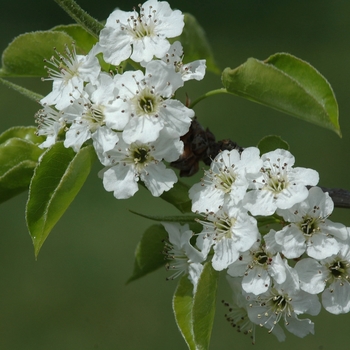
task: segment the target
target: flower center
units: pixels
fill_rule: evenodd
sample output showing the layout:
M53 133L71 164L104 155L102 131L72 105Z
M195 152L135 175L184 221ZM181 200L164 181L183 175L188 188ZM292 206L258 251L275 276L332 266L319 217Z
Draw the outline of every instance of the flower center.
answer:
M141 164L146 163L149 157L149 148L148 148L144 146L139 148L134 149L132 156L133 159L135 164Z
M208 171L204 171L206 176L203 181L204 181L209 185L210 185L214 184L215 188L219 189L225 193L230 193L231 191L232 185L235 183L237 176L234 170L234 164L230 166L225 165L224 167L220 168L218 173L214 173L210 168Z
M349 263L346 261L339 259L338 259L334 261L328 266L328 268L334 280L335 279L343 279L348 280L349 278L347 270L349 267Z
M232 233L231 228L235 225L236 219L234 218L230 218L225 212L224 214L220 216L217 220L213 221L215 240L218 241L224 238L232 238Z
M139 106L144 112L148 114L153 112L153 99L145 96L139 100Z
M152 148L146 144L140 144L134 143L129 146L126 157L123 160L126 164L133 165L135 170L138 174L142 173L148 165L149 163L154 162L155 162L154 158L151 154Z
M145 8L140 6L140 14L136 13L136 8L134 8L134 15L130 16L127 20L127 25L122 25L122 29L126 30L136 39L142 39L147 36L151 37L156 35L155 30L157 23L156 14L156 10L152 10L152 6L149 6L148 13L146 13ZM119 23L119 20L116 21Z
M309 235L310 236L320 230L319 226L318 225L318 218L310 217L307 216L303 217L303 222L300 223L300 228L303 232L305 235Z
M258 251L254 253L254 261L259 265L263 265L271 263L271 257L270 259L264 251Z
M294 309L291 303L292 299L287 295L282 294L272 287L270 295L264 298L260 298L256 300L260 305L262 307L266 308L265 312L261 314L257 314L257 318L261 320L260 326L263 326L269 323L273 325L269 332L273 330L275 325L283 318L288 325L288 318L292 316Z
M266 167L261 169L264 177L263 183L265 188L272 192L276 195L278 194L288 187L289 185L287 174L287 168L288 164L286 163L281 164L280 159L276 159L278 163L274 163L270 164L270 167Z
M89 130L93 133L94 132L100 127L104 125L105 125L105 121L104 112L103 114L104 107L102 106L91 104L87 104L85 105L86 109L87 110L83 113L82 118L89 126Z
M146 114L147 115L158 117L158 113L159 107L163 99L159 96L155 95L153 90L146 86L145 86L143 90L138 94L137 94L133 97L132 102L134 106L135 114L139 116L141 115L141 116Z

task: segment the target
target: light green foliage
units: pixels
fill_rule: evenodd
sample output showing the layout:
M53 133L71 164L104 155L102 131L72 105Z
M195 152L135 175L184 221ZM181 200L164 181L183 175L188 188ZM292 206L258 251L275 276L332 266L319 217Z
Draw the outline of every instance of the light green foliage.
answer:
M164 249L164 241L169 236L163 226L158 224L159 225L153 225L146 230L136 248L135 254L134 269L131 277L129 278L128 282L133 281L148 274L165 265L166 261L164 254L162 252Z
M13 127L0 135L0 203L1 203L28 189L33 172L39 158L43 151L36 144L43 142L43 138L35 135L36 127Z
M260 140L257 146L260 150L260 154L262 154L278 149L282 149L289 150L289 144L280 137L275 135L268 135L270 136L266 136Z
M333 90L325 78L313 67L308 63L289 54L279 53L269 57L266 61L261 61L254 58L250 58L243 64L237 68L233 69L227 68L223 71L222 80L224 86L228 92L281 111L304 120L332 130L341 136L340 128L338 120L338 107Z
M189 348L189 349L204 350L209 349L210 338L214 319L218 276L218 272L213 269L210 262L205 264L199 280L196 292L193 296L193 286L186 276L182 277L173 298L173 308L177 324Z
M71 45L73 39L67 34L62 32L44 31L28 33L19 36L12 41L2 55L2 67L0 71L0 76L6 76L39 77L48 76L45 67L44 59L50 59L54 54L53 48L55 48L60 52L65 52L65 45Z
M62 25L52 28L52 31L62 32L69 35L72 38L79 49L79 53L82 54L86 55L96 43L97 39L89 33L79 25L75 24L70 24L72 25Z
M184 276L179 280L177 288L174 294L173 301L173 309L176 321L179 329L187 345L190 350L195 350L196 346L194 337L193 328L192 312L193 304L193 286L187 276Z
M83 147L77 154L70 148L65 148L62 142L58 142L45 152L41 158L39 163L35 170L30 186L29 195L26 210L26 216L27 224L34 246L35 254L36 258L41 248L41 247L54 226L66 210L81 188L90 172L91 168L96 156L92 146Z

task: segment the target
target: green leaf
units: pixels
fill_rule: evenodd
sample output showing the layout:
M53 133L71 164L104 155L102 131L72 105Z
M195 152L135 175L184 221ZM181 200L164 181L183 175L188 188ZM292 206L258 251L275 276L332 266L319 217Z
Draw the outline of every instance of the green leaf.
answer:
M166 201L175 206L180 212L185 213L190 213L192 204L191 200L189 199L188 192L190 187L184 183L180 181L176 182L178 183L175 183L172 189L164 193L159 197Z
M207 70L212 72L216 74L220 74L220 70L216 64L214 58L212 51L203 29L197 21L195 17L189 13L185 13L184 21L185 25L184 29L181 35L173 39L172 42L176 41L180 41L183 47L184 55L184 63L186 63L201 59L206 59Z
M144 233L136 249L135 254L134 270L131 277L128 279L127 283L128 283L146 275L147 274L154 271L167 263L164 254L162 253L164 249L164 240L168 238L168 234L165 229L162 225L151 225Z
M7 140L13 138L19 138L25 140L26 140L35 144L40 144L45 141L45 137L36 135L37 128L33 126L15 126L5 131L1 134L0 135L0 144L3 143Z
M37 256L44 242L52 229L64 213L81 188L90 172L93 163L96 157L95 151L91 145L83 148L77 154L70 148L65 148L61 141L55 144L43 154L38 165L35 170L30 186L26 212L27 225L34 245L35 256Z
M194 337L193 328L192 314L193 302L193 285L188 278L187 274L181 278L179 282L173 298L173 310L175 317L176 322L179 329L182 335L185 340L187 345L190 350L195 350L197 349Z
M280 137L275 135L270 135L265 137L260 140L257 146L259 149L261 154L264 154L268 152L273 151L277 149L282 149L289 150L289 144Z
M28 160L36 162L43 151L39 147L32 143L28 141L17 138L12 138L7 140L0 145L0 174L3 176L14 167L18 166L22 162Z
M52 28L52 32L53 31L63 32L69 35L74 41L76 45L76 46L80 48L80 53L84 54L86 55L96 43L97 39L85 30L84 28L77 24L71 24L69 25L62 25Z
M24 160L18 164L10 169L4 174L0 175L0 204L27 190L29 186L34 170L38 162L28 160ZM0 161L2 161L1 156L0 157Z
M34 77L38 77L47 76L47 72L44 67L46 64L42 61L45 59L50 59L54 54L54 47L61 53L65 52L65 45L72 45L73 40L70 36L63 32L55 31L40 31L23 34L15 38L4 51L2 57L2 67L0 71L0 76L11 76Z
M203 270L199 279L195 295L193 297L193 285L189 280L187 275L182 277L175 292L173 300L173 309L178 327L187 344L190 349L201 350L205 350L209 349L210 338L215 314L217 284L219 273L212 268L211 262L207 262L204 266Z
M44 141L42 137L37 137L34 133L37 129L34 127L13 127L0 135L0 203L5 201L28 189L32 175L37 164L37 160L44 151L36 145Z
M196 349L205 350L209 349L210 338L214 320L215 313L216 297L218 279L219 273L212 268L211 262L207 262L204 267L199 280L194 298L192 315L193 323L193 329L195 341L197 346Z
M222 82L227 91L231 93L278 110L307 121L329 129L341 136L338 118L338 107L333 90L327 80L313 67L308 63L289 54L283 53L279 53L269 57L266 61L261 61L254 58L250 58L242 65L235 69L226 68L223 72L222 77Z

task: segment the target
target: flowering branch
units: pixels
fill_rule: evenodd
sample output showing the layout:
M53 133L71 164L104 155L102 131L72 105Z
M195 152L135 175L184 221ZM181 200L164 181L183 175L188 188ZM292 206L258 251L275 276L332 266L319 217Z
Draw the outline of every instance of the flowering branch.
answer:
M315 169L294 167L295 159L285 141L275 136L267 136L255 147L244 148L229 139L217 141L214 134L197 121L193 107L205 98L219 94L232 94L276 109L341 134L338 119L338 106L332 89L324 77L309 64L289 54L276 54L263 61L252 58L237 68L226 68L222 74L223 88L210 91L195 100L184 104L176 98L176 91L189 80L202 80L211 58L201 27L194 20L171 8L166 1L149 0L128 12L117 9L111 13L104 27L71 0L55 0L80 26L62 26L47 32L28 33L14 40L4 52L0 73L4 76L42 76L42 61L37 59L51 56L44 66L52 83L52 91L44 97L1 79L4 84L40 103L42 108L36 114L37 129L25 127L12 128L0 134L0 201L4 201L29 188L26 218L36 257L49 234L83 185L96 159L104 166L99 175L106 191L112 192L116 199L126 199L134 196L141 184L154 196L167 201L180 211L182 215L166 216L137 214L162 223L146 230L136 252L135 267L131 281L141 277L161 266L173 271L170 280L182 275L173 299L173 308L177 324L190 349L208 349L214 317L219 272L225 272L233 291L235 305L228 318L241 332L254 334L255 325L264 326L280 340L286 338L281 327L300 337L315 332L312 320L297 317L304 314L317 315L322 307L334 314L350 312L350 227L328 220L335 206L350 209L350 191L317 187L319 175ZM198 172L200 160L209 166L199 183L189 186L179 181L176 173L168 165L180 170L180 177L189 177ZM180 40L187 44L187 63L183 62L185 48ZM53 57L51 42L57 47ZM112 75L110 68L118 67ZM240 315L234 312L239 307Z

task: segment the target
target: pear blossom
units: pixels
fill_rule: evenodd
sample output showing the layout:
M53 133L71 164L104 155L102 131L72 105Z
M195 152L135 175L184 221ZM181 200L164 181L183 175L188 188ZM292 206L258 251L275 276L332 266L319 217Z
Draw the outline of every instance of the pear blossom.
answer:
M198 235L197 244L206 257L213 245L214 255L212 259L212 265L215 270L220 271L227 268L232 263L239 259L240 253L249 250L257 239L259 234L256 219L248 215L244 208L224 205L222 209L215 213L209 213L205 216L205 220L198 220L203 226L202 232Z
M38 146L41 148L47 148L55 144L58 139L61 132L64 132L66 125L63 115L65 114L61 111L57 111L56 109L49 106L45 106L37 112L35 116L37 125L38 123L36 135L39 136L46 136L46 140Z
M169 242L171 243L166 245L166 256L174 262L172 262L167 264L167 269L175 272L169 279L173 279L187 273L188 277L194 286L194 293L196 290L199 278L203 269L203 265L201 264L204 260L203 254L193 246L191 245L190 240L193 235L193 233L187 224L183 226L177 223L162 222L162 223L169 235Z
M349 280L350 268L350 239L347 239L345 242L341 243L339 252L335 255L319 260L308 258L303 259L297 262L295 269L297 270L300 280L300 285L301 289L309 293L314 294L322 293L322 305L327 311L333 314L338 314L350 312L350 284Z
M209 170L205 171L205 175L202 179L200 183L193 185L189 192L189 196L192 201L192 211L197 212L215 212L226 203L230 202L233 205L237 205L244 197L249 186L250 181L257 177L262 164L259 155L259 149L255 147L250 147L243 150L241 154L236 149L229 151L226 150L219 153L212 162Z
M288 151L281 149L276 150L262 155L263 165L260 171L260 176L253 181L250 187L251 189L246 195L244 199L244 207L250 211L252 215L271 215L275 212L277 208L286 209L290 208L295 204L304 200L308 195L308 191L306 186L316 186L319 180L319 175L315 170L301 167L293 168L295 160L294 156Z
M139 5L139 14L135 8L132 12L127 12L117 9L111 13L107 20L105 27L101 30L99 38L99 44L104 56L105 61L114 65L118 65L123 61L130 57L133 61L138 62L144 61L148 62L152 60L154 56L158 58L163 57L170 48L170 44L167 38L171 38L181 35L184 25L184 17L180 10L172 10L168 2L164 1L148 0L143 5Z
M288 258L299 258L305 251L311 257L318 259L322 259L338 253L340 247L339 243L348 238L348 233L346 227L342 224L338 223L334 223L327 218L332 213L334 206L333 202L328 193L324 193L319 187L312 187L309 191L309 195L304 201L294 205L289 209L277 209L277 214L283 217L288 224L281 230L275 233L275 238L277 243L282 246L282 253Z
M194 79L197 80L202 80L204 77L206 69L206 60L198 60L188 63L182 63L183 57L183 49L181 44L179 41L175 41L171 46L169 50L162 59L165 63L172 66L176 72L182 75L182 80L186 81Z
M145 142L151 142L157 139L161 130L166 127L171 132L174 137L179 137L185 134L188 130L191 123L191 119L194 115L194 111L186 107L179 101L171 98L173 94L183 83L181 76L177 75L172 68L168 66L162 61L153 61L147 64L145 75L140 71L131 72L126 72L116 80L116 86L119 92L116 102L118 117L113 119L107 118L107 125L116 130L114 123L119 117L128 120L123 130L123 138L128 144L136 141Z
M163 159L170 162L178 158L183 149L183 144L178 138L172 138L167 130L163 130L156 141L147 143L135 142L127 145L119 133L119 140L111 151L103 152L103 149L98 154L100 160L106 167L98 174L103 180L103 184L106 190L114 192L114 196L118 199L124 199L133 196L138 190L138 181L141 180L154 196L159 196L165 191L170 190L177 181L177 177L174 171L166 168L162 161Z
M69 106L72 102L72 100L80 98L84 87L85 83L89 82L94 84L97 80L101 70L98 59L96 58L97 50L97 46L94 46L87 55L77 55L74 44L71 52L66 45L66 53L63 55L56 51L58 58L54 56L49 60L45 61L53 67L46 67L48 71L49 76L48 80L53 80L53 87L51 92L39 102L43 105L54 105L56 109L61 110Z
M268 328L270 333L271 331L284 332L278 322L283 322L286 329L292 333L299 337L303 337L310 333L314 334L314 323L308 319L299 319L298 316L307 313L311 315L316 315L320 312L321 306L316 295L309 294L299 288L299 280L297 272L287 265L285 260L286 274L286 278L284 282L280 284L276 283L264 293L257 296L253 294L245 294L250 303L248 310L248 314L251 321L261 326Z
M115 106L116 101L115 88L112 78L106 74L100 74L97 85L87 84L84 90L84 97L74 100L72 104L65 109L65 116L67 123L72 123L66 134L66 138L64 142L65 147L71 147L77 152L84 142L92 138L101 138L101 141L97 140L104 147L103 152L112 149L119 138L117 133L106 127L106 117L115 116L116 107ZM112 139L107 146L105 142L106 138Z
M241 253L239 259L238 259L228 267L228 274L233 277L242 276L242 289L247 293L251 293L258 295L266 292L271 285L273 280L279 283L283 283L286 278L285 266L279 252L275 255L271 254L266 248L264 244L263 245L259 239L248 251Z

